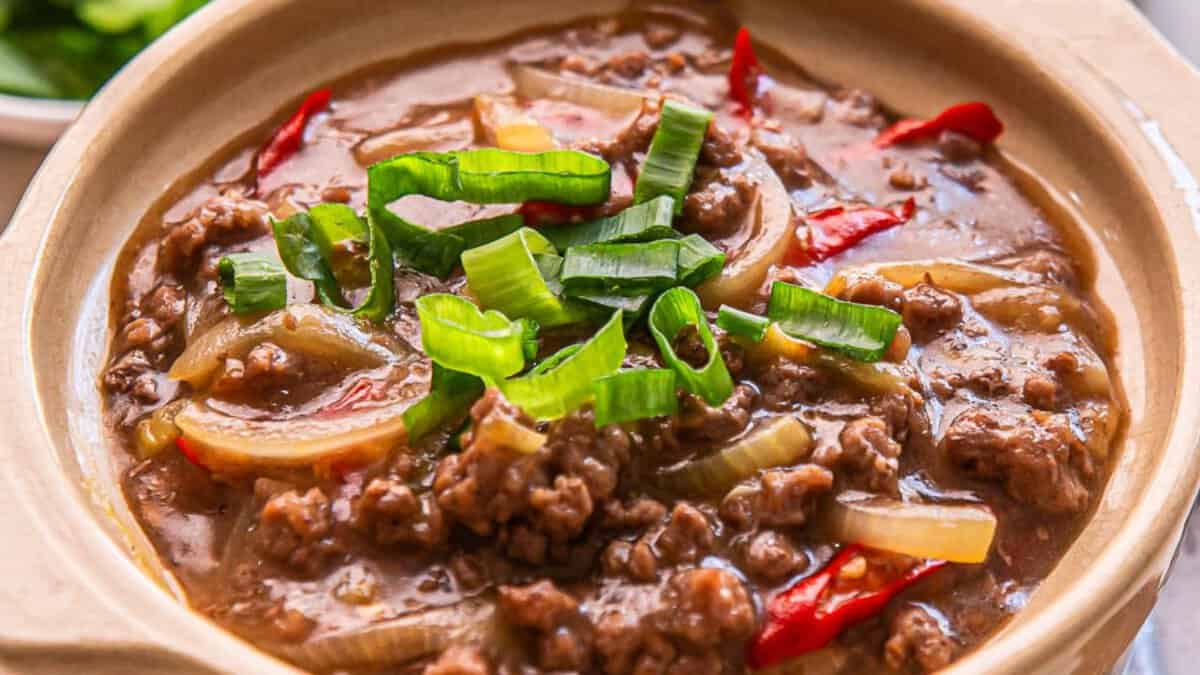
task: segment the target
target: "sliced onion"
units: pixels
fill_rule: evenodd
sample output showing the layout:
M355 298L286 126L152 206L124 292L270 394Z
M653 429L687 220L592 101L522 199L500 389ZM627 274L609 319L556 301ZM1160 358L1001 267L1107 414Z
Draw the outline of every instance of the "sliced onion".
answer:
M523 152L541 152L553 149L557 145L549 129L544 126L515 104L485 95L479 95L474 98L474 108L476 116L489 144L502 149Z
M757 184L757 196L753 206L748 211L740 229L746 233L744 241L739 245L726 251L727 261L720 274L702 284L696 289L706 309L714 310L723 304L746 309L753 300L756 290L761 287L771 266L781 263L791 244L795 230L791 202L787 191L777 175L758 154L749 156L746 174Z
M179 436L179 430L173 419L179 410L186 404L186 400L181 399L167 404L158 409L149 417L139 421L136 427L135 437L137 454L140 459L145 459L156 455L174 443Z
M204 386L227 358L239 358L263 342L270 341L283 348L351 367L374 367L395 360L400 350L394 339L365 327L351 318L314 304L298 304L273 312L258 320L250 322L231 316L209 329L190 344L174 363L168 374L170 378L187 382L197 388Z
M760 470L794 464L810 452L813 441L808 429L797 419L789 415L774 418L745 437L707 457L690 461L661 473L658 478L661 485L679 493L701 496L722 496L740 482L756 475Z
M963 563L978 563L986 559L994 537L997 523L996 518L988 508L976 505L949 505L908 503L857 491L847 491L838 495L823 513L823 521L832 537L845 542L857 542L869 547L921 558L937 559Z
M775 356L781 356L797 363L813 366L847 379L874 393L884 394L902 391L908 387L905 379L894 365L882 362L868 363L856 361L789 336L775 323L767 329L764 339L757 343L747 343L752 358L763 360Z
M1057 332L1064 322L1072 326L1085 326L1086 311L1079 299L1072 295L1059 290L1042 286L996 288L981 292L971 297L972 306L982 315L1001 325L1045 333Z
M535 452L545 444L547 436L521 424L511 416L496 407L475 425L472 435L471 446L481 450L498 450L505 449L527 454Z
M841 271L830 281L825 290L827 294L838 297L845 288L849 277L859 273L868 273L877 275L907 288L913 287L927 279L939 288L967 295L971 295L997 288L1020 286L1038 286L1041 281L1039 276L1025 271L967 262L944 260L922 260L918 261L883 263L849 268Z
M268 650L308 670L323 672L351 668L375 668L400 664L441 651L451 644L478 644L487 641L494 630L492 604L477 600L466 600L456 605L428 609L363 627L318 637L297 645L275 645Z
M414 396L371 408L361 407L335 414L321 413L283 419L250 419L228 415L199 400L190 401L176 416L174 421L201 464L210 469L232 471L248 468L304 467L343 461L367 461L381 456L406 437L403 414L420 396Z
M844 671L851 662L853 657L849 649L835 645L831 645L821 649L803 654L766 669L754 671L758 675L838 675Z
M469 118L435 126L397 129L367 138L357 145L354 149L355 158L360 165L366 167L402 154L420 151L443 152L468 148L474 140L474 126Z
M568 101L588 107L620 114L640 113L644 101L655 101L660 97L656 94L598 84L587 80L564 77L529 65L517 65L511 70L518 96L527 100L540 99L555 99Z

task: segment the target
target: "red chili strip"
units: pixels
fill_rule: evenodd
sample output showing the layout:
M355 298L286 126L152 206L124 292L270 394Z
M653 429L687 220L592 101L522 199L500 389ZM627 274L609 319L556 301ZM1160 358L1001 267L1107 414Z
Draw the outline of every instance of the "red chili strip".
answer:
M536 227L547 225L552 225L589 220L597 216L595 207L570 206L551 202L539 201L530 201L522 204L518 210L527 226Z
M328 89L320 89L310 94L295 113L281 126L276 130L271 139L261 150L257 159L256 168L258 177L263 178L296 153L302 145L304 132L311 118L328 107L332 92Z
M788 256L788 264L800 266L820 262L851 248L871 235L907 222L915 214L916 207L914 199L909 198L895 211L870 207L846 208L841 206L823 210L808 215L807 240L799 243Z
M181 436L176 439L175 444L183 456L192 464L200 468L207 468L201 460L199 454L194 447Z
M736 35L731 65L728 76L730 97L739 107L739 113L748 117L752 114L753 99L758 87L758 78L763 72L754 50L749 32L745 27L741 27Z
M747 646L746 661L751 668L765 668L826 646L847 628L879 614L895 595L948 563L937 560L918 560L864 548L856 543L846 546L821 570L778 594L767 603L765 623ZM860 558L865 566L861 573L845 574L848 565Z
M951 106L930 120L905 119L898 122L882 132L874 139L874 146L882 148L897 144L904 144L935 137L944 131L953 131L967 136L983 144L991 144L1003 133L1004 126L989 105L981 102L969 102Z

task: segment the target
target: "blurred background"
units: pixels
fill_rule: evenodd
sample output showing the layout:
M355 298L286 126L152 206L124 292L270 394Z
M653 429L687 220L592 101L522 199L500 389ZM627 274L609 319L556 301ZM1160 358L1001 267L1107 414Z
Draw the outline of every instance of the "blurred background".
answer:
M209 1L205 0L0 0L0 230L7 224L12 211L54 137L73 118L82 103L125 62L177 22ZM1165 590L1152 616L1117 670L1118 675L1189 675L1200 671L1200 641L1192 637L1200 600L1200 518L1193 519ZM1137 6L1192 64L1200 64L1200 0L1133 0Z

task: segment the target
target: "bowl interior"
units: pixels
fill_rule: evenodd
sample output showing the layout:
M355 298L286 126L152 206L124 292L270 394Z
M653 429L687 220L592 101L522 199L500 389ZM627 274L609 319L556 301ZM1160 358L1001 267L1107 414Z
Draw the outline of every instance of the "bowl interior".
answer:
M283 668L191 615L153 583L171 589L122 501L100 417L97 383L110 331L108 283L116 252L143 217L162 208L161 195L177 190L217 152L314 86L371 64L447 42L489 39L529 26L618 10L623 3L607 0L582 5L536 0L507 4L499 14L492 3L448 0L438 3L382 3L371 0L231 0L210 7L145 54L94 103L53 155L18 220L48 226L24 314L40 424L53 447L44 465L33 463L26 469L62 483L87 517L64 525L63 538L85 529L106 538L106 568L124 576L122 603L141 603L148 624L205 638L181 649L214 664L242 664L241 671ZM1177 245L1182 234L1172 233L1147 181L1123 145L1120 133L1087 100L1105 94L1101 85L1051 75L1043 65L1062 57L1050 48L1035 61L965 13L925 0L840 3L736 2L730 6L759 39L771 44L822 80L852 84L874 92L892 109L926 116L952 102L977 99L990 101L1009 126L1001 148L1050 184L1054 208L1079 244L1093 251L1097 292L1120 323L1117 368L1129 402L1130 427L1096 515L1061 564L997 641L953 668L954 672L1027 672L1069 657L1030 647L1047 631L1074 630L1072 622L1100 620L1106 616L1071 592L1114 566L1120 537L1166 538L1131 519L1132 507L1149 494L1164 470L1180 470L1179 458L1168 458L1168 438L1180 401L1186 358L1178 340L1185 322ZM1124 636L1099 651L1097 663L1117 658ZM114 588L112 579L95 581L100 589ZM1067 672L1080 666L1073 661L1052 672Z

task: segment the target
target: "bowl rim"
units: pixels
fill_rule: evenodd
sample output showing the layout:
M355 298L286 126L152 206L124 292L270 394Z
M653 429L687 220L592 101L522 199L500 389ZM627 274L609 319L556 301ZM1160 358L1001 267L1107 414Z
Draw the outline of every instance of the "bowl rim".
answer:
M86 105L86 101L36 98L24 97L0 93L0 139L9 142L28 147L50 147L79 115Z
M1085 578L1064 591L1059 603L1043 611L1036 619L991 640L945 672L1023 672L1061 656L1059 638L1078 639L1111 611L1115 599L1129 596L1147 568L1162 564L1175 545L1192 500L1200 473L1200 457L1192 456L1197 445L1198 411L1180 409L1170 423L1165 454L1168 459L1145 480L1148 488L1113 541L1130 544L1122 555L1112 545L1105 549ZM130 96L140 80L155 70L176 50L203 42L203 32L224 20L247 20L270 15L289 0L224 0L207 7L175 31L175 38L154 44L106 87L52 153L0 242L0 252L18 243L38 242L38 258L44 241L39 228L54 218L61 192L71 189L70 181L60 189L61 180L50 176L53 166L58 171L81 157L111 111L122 108L122 96ZM991 31L996 27L965 7L965 0L954 6L931 0L902 0L913 5L953 13L954 19L992 34L996 49L1021 52L1024 48ZM1179 345L1184 376L1200 375L1200 343L1184 341ZM1163 212L1178 216L1192 212L1183 194L1156 194L1155 205ZM23 285L20 300L7 302L22 315L23 339L28 337L35 287ZM1180 308L1183 335L1200 335L1200 305L1193 301ZM1179 243L1175 263L1199 248L1195 231L1183 233L1170 230L1170 241ZM1181 293L1200 290L1200 272L1179 264L1178 285ZM1047 0L1046 4L1076 10L1096 7L1088 0ZM22 371L34 378L30 345L26 339L20 353ZM45 272L27 252L15 267L20 271ZM1105 0L1115 11L1136 17L1135 11L1119 0ZM1180 83L1191 90L1189 101L1200 102L1200 83ZM1178 55L1163 44L1160 58L1179 60ZM1186 149L1200 151L1200 139L1190 139ZM1171 121L1172 128L1182 129L1182 122ZM1142 533L1154 533L1154 537L1135 538ZM198 614L192 617L197 623L206 623ZM178 605L180 611L191 613L185 606ZM1160 97L1155 106L1167 104ZM1111 44L1097 48L1116 49Z

